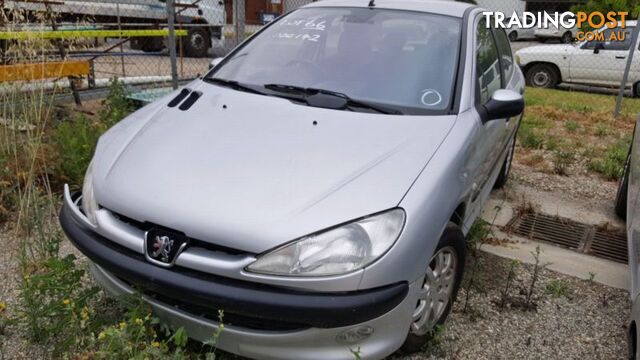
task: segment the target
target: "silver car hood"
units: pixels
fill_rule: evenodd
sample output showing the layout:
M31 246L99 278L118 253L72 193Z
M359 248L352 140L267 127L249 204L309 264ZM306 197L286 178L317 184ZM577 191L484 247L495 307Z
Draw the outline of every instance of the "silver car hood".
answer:
M395 116L332 110L302 106L283 99L240 92L200 82L189 85L203 92L203 96L187 111L166 107L175 94L144 108L118 124L101 138L94 159L94 185L96 198L102 207L142 222L146 221L181 231L193 238L248 252L259 253L300 237L343 222L397 206L416 178L447 135L455 121L456 116Z

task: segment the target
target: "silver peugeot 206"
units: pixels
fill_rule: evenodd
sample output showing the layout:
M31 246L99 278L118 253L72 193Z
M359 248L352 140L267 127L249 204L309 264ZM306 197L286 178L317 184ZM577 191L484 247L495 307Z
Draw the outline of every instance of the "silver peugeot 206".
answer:
M523 108L523 75L514 62L505 30L489 28L481 9L466 3L436 0L325 0L300 8L270 23L213 66L207 75L124 119L100 138L81 193L71 194L67 187L60 221L68 237L90 260L93 275L106 291L117 296L140 292L161 320L173 327L183 326L191 338L207 341L219 327L218 311L224 311L224 329L217 343L218 348L254 359L350 359L358 348L361 358L380 359L399 349L414 351L422 346L435 326L445 321L458 291L465 264L465 234L478 216L491 190L506 183Z

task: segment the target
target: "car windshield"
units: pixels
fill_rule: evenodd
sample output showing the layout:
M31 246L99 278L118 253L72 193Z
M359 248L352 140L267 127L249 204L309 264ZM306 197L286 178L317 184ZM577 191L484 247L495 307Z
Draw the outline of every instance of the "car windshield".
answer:
M268 85L287 85L267 88L290 92L294 89L319 89L342 94L361 103L384 105L406 114L419 114L448 109L452 94L455 75L457 67L461 27L460 19L434 14L380 9L356 8L308 8L295 11L270 26L246 44L207 75L208 80L219 79L257 87Z

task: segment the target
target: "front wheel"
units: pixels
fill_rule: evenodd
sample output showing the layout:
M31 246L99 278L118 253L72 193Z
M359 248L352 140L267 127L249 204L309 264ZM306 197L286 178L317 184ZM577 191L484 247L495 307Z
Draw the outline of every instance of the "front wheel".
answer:
M528 86L543 88L554 88L559 82L560 77L558 73L554 67L548 64L543 63L534 65L526 71L526 82Z
M463 276L465 261L465 242L463 233L458 226L450 222L443 233L436 249L427 266L423 280L423 284L419 292L419 298L414 311L408 336L401 348L401 352L412 353L419 351L430 338L432 331L435 327L444 323L450 312L455 299Z
M573 42L573 36L571 32L568 31L564 33L561 38L562 43L568 44Z
M510 41L513 42L517 40L518 39L518 35L516 31L511 31L508 36Z

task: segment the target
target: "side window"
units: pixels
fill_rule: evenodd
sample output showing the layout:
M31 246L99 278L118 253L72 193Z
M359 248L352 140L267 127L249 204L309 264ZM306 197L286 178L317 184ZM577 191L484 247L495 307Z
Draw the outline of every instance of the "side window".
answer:
M502 80L502 76L500 72L499 57L496 45L492 35L491 29L487 28L485 18L481 18L476 31L476 75L478 83L478 88L480 92L478 96L482 104L486 103L491 97L495 91L501 88Z
M631 40L632 34L634 27L627 27L625 28L620 28L608 29L604 30L604 36L605 40L603 43L603 50L629 50L631 44ZM612 34L617 38L620 33L620 35L624 34L625 37L623 41L614 40L610 41Z
M512 54L511 46L504 29L500 28L494 30L494 34L496 41L501 61L503 79L504 79L506 85L510 80L514 70L514 64Z
M632 34L634 27L630 27L622 28L607 29L602 30L603 37L604 41L599 40L595 39L587 42L580 48L582 49L595 49L596 46L599 46L601 50L629 50L631 44L631 40ZM625 39L622 41L610 41L611 35L615 34L616 37L623 32L625 35Z

